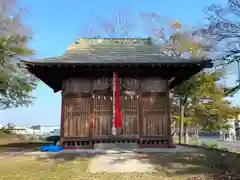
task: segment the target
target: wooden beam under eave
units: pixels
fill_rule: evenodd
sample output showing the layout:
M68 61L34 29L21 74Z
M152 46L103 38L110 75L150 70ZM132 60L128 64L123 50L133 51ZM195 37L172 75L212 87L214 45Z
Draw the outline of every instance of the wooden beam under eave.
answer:
M199 67L192 67L192 69L183 69L180 71L179 71L178 75L176 75L174 79L169 83L168 82L168 86L169 90L170 90L176 86L184 82L190 78L192 76L198 73L199 72L203 69L201 66L197 66Z

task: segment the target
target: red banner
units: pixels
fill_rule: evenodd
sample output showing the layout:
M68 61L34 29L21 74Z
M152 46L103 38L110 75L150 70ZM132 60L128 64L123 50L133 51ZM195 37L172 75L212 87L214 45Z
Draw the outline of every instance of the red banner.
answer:
M121 117L120 102L120 86L117 72L114 72L115 78L115 124L116 128L120 128L122 125Z

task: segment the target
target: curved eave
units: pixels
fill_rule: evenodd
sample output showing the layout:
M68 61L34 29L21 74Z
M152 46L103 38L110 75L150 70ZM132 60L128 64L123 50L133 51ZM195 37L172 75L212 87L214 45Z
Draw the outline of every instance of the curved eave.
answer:
M190 69L189 68L187 73L181 72L180 71L180 75L173 77L175 79L173 80L170 82L169 83L169 89L171 89L187 80L192 76L196 74L205 68L202 67L201 66L194 68Z
M54 71L57 69L62 69L59 71L63 71L65 69L86 68L90 71L92 71L91 67L92 68L107 69L113 69L118 68L123 69L139 68L143 69L148 68L175 68L173 67L185 69L178 73L172 72L174 80L168 84L170 89L186 80L203 69L208 68L214 67L210 60L204 60L199 61L184 63L153 63L149 62L143 63L103 63L99 64L87 63L82 64L78 63L73 64L69 63L58 63L40 62L36 62L22 61L26 66L27 69L38 78L41 80L56 92L61 91L61 83L64 78L64 74Z
M53 66L62 67L106 67L147 67L152 66L157 67L155 66L162 67L179 67L179 66L183 67L200 66L203 68L209 68L213 67L213 62L212 64L211 60L189 60L182 62L183 61L169 62L128 62L130 63L123 62L103 63L78 63L58 62L46 62L26 61L22 61L23 63L29 67L32 66L42 66L40 67L46 66L51 67Z

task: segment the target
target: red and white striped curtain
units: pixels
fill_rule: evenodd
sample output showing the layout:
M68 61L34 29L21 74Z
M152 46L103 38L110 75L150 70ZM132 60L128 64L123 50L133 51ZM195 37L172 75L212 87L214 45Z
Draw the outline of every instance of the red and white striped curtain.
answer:
M113 82L112 84L113 88L112 86L113 94L113 125L112 123L113 127L113 131L117 128L121 128L122 124L121 117L120 100L120 85L119 81L118 74L119 73L115 72L113 74ZM113 134L115 134L114 131Z

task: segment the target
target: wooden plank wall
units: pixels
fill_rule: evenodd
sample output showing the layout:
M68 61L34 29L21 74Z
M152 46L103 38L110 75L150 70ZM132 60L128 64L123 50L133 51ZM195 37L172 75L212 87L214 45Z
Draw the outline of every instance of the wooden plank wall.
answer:
M93 104L94 111L94 115L93 113L94 119L94 123L93 136L108 136L112 134L111 130L112 128L112 101L111 96L99 95L98 95L94 97L94 106Z
M137 95L133 96L129 96L125 95L126 96L121 96L121 106L122 124L122 135L126 135L135 136L139 134L139 114L138 101L138 97Z
M90 105L91 101L90 90L90 84L91 86L90 80L84 79L70 79L63 82L63 86L64 106L64 137L88 137L89 135L89 123L91 112ZM88 95L86 97L86 94L90 94Z
M142 108L142 119L142 136L161 136L168 135L169 127L168 129L169 124L168 111L166 95L167 87L166 81L158 78L148 78L141 80L141 90L142 98L141 96Z
M89 135L89 128L90 108L90 102L89 104L90 99L88 98L65 98L64 111L65 111L64 114L65 115L64 120L64 137L88 137Z
M134 136L138 135L139 131L139 117L138 100L138 96L121 96L121 105L122 123L122 135L126 135Z
M111 84L112 80L111 78L101 77L103 78L98 78L93 80L93 117L94 121L93 136L97 137L104 136L111 136L112 132L111 133L112 125L112 115L113 117L112 110L112 101Z
M122 121L122 135L127 136L138 136L139 134L139 105L138 101L139 95L138 97L139 87L139 81L140 80L129 77L124 77L126 78L122 78L120 82L122 89L122 94L120 100L121 109ZM134 93L129 93L129 91L136 92Z
M71 79L65 80L63 82L63 87L62 87L64 94L71 93L89 93L90 91L91 84L91 80L87 79L79 78L78 79L74 78L75 79Z
M166 105L165 97L157 96L149 96L145 97L142 97L143 107L143 136L152 136L167 135L168 131L168 124L166 110Z
M92 80L84 79L70 79L63 82L64 110L64 137L74 137L105 136L111 136L112 118L112 102L111 79L107 78L101 78ZM121 104L122 122L123 126L121 135L126 136L133 136L137 135L146 136L158 136L167 135L169 130L168 129L169 124L168 119L168 108L166 100L166 81L158 78L132 79L130 78L121 79ZM137 93L132 95L124 93L127 91L134 91ZM93 120L92 130L90 130L90 120Z

